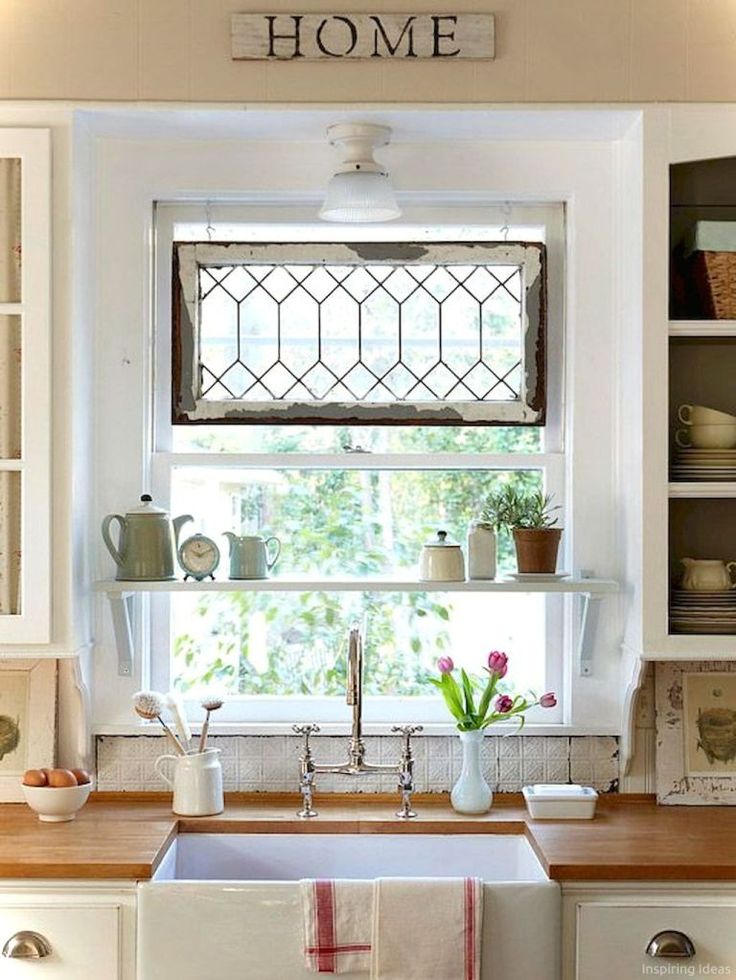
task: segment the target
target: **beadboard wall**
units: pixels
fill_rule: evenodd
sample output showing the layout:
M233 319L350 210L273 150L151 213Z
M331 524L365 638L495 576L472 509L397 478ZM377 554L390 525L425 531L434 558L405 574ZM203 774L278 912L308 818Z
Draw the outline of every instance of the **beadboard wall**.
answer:
M484 773L495 792L518 792L525 784L542 782L587 784L605 793L618 791L618 738L606 736L512 736L507 738L487 736L484 741ZM265 792L298 791L300 739L294 736L211 736L210 746L220 749L226 791ZM99 735L96 740L97 789L105 791L156 791L165 788L153 769L156 758L171 751L166 739L156 734L121 736ZM459 739L451 736L420 736L415 739L415 774L417 792L447 792L459 775L462 755ZM316 792L390 792L396 789L395 775L351 777L326 775L317 777ZM317 736L312 739L315 763L344 762L347 743L346 737ZM365 737L368 761L388 763L398 761L401 740L394 736Z

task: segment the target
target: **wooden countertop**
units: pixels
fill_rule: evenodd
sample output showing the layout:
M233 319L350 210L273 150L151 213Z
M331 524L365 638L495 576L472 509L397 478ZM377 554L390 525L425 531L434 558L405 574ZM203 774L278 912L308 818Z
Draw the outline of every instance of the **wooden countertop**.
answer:
M44 824L23 804L0 804L0 878L107 879L149 879L176 833L484 833L525 834L549 877L556 880L707 881L736 881L736 809L727 807L685 807L657 806L651 798L628 796L602 798L593 821L531 821L518 796L495 802L490 814L474 817L455 814L444 796L417 798L418 818L406 823L393 819L394 798L339 797L319 800L320 817L305 822L295 817L296 797L281 795L234 795L227 799L225 813L214 817L190 818L171 815L167 799L156 795L96 794L71 823Z

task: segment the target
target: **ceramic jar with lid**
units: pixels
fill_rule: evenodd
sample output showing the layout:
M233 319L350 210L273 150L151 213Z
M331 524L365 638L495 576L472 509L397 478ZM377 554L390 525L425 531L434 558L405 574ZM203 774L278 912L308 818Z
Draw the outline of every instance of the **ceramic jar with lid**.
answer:
M446 582L465 581L465 565L463 553L460 545L447 540L447 531L439 530L435 539L425 544L422 549L419 566L419 581L434 582Z
M494 529L480 521L472 521L469 527L467 539L468 575L469 580L493 580L496 574L497 539Z

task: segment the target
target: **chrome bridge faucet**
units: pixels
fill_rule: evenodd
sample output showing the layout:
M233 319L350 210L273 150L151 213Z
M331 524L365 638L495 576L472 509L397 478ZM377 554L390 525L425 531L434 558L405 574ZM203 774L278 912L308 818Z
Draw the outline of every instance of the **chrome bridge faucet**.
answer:
M392 732L401 734L403 739L400 760L395 764L372 764L365 761L365 747L362 736L363 645L359 627L355 625L350 629L348 644L348 668L346 702L352 709L352 729L348 747L348 761L342 764L314 764L309 738L320 730L317 724L293 725L293 731L304 738L302 754L300 758L300 788L303 804L297 815L302 818L310 818L319 815L313 806L314 779L317 774L337 774L353 776L394 773L398 776L398 789L401 795L401 805L395 816L401 819L409 819L417 816L411 805L414 790L413 771L414 763L411 741L412 736L423 730L421 725L407 725L393 726Z

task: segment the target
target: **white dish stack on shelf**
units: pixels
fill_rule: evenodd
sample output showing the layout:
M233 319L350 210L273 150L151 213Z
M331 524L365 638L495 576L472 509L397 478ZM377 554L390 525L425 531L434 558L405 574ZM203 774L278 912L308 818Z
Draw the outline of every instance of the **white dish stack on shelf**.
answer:
M670 625L672 633L699 634L736 634L736 590L702 591L695 591L683 589L673 589L670 601Z
M671 476L674 481L736 481L736 449L709 449L681 448L676 450L671 467Z
M684 427L676 430L674 437L676 447L671 467L671 478L676 481L736 481L736 416L704 406L684 404L679 407L677 417Z

